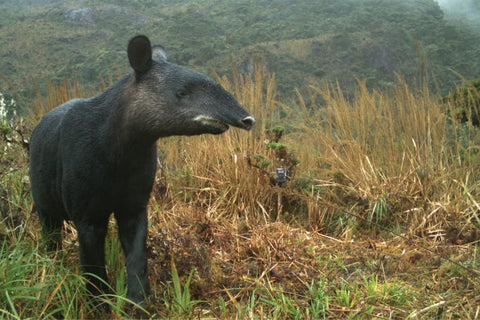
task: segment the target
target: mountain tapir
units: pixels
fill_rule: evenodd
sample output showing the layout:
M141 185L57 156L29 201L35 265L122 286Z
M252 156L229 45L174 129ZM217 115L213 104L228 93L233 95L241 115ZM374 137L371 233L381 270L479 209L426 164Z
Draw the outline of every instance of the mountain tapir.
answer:
M256 121L238 101L216 82L203 74L169 62L162 46L152 46L147 36L139 35L129 41L127 51L129 62L133 70L105 91L91 98L73 99L47 113L33 131L30 143L30 163L29 167L32 196L42 227L42 232L51 250L61 247L61 231L64 219L73 221L78 234L81 265L89 280L88 289L96 295L109 290L101 280L107 281L104 246L109 216L113 213L117 223L120 241L125 254L128 280L128 299L141 303L150 291L147 270L146 241L148 221L146 208L152 188L156 171L157 155L156 141L161 137L179 135L221 134L231 126L250 130Z

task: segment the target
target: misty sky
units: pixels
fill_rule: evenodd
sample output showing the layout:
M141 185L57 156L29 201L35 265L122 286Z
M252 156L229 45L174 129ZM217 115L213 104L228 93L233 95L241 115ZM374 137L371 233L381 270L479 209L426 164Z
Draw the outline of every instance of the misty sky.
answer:
M478 22L477 18L480 19L480 13L478 3L479 0L436 0L439 4L446 13L447 15L452 14L461 16L473 22Z
M472 5L475 0L437 0L438 3L443 7L451 9L456 7L459 6L472 6Z

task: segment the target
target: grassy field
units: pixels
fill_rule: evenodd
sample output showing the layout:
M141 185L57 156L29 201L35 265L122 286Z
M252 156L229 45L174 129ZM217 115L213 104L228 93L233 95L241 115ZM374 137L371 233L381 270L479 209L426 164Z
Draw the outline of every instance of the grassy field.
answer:
M400 77L389 91L369 91L363 82L358 83L354 98L346 100L339 86L331 83L309 88L309 96L298 95L295 107L276 101L275 77L256 65L252 78L233 73L232 77L217 79L254 114L258 124L250 133L232 129L222 136L175 137L159 140L159 169L149 208L149 269L153 292L143 314L144 318L260 319L480 319L479 275L480 271L479 239L480 180L477 129L467 123L462 124L446 117L455 104L442 102L425 87L409 88ZM29 191L28 174L28 155L21 142L28 137L34 125L45 111L72 97L89 95L77 81L49 84L48 96L36 99L30 117L3 128L0 187L1 224L0 229L0 314L7 319L45 318L134 318L141 312L125 311L125 273L114 221L106 244L108 271L114 295L103 297L112 308L108 315L95 308L84 289L85 279L79 272L75 229L69 223L65 225L63 250L54 254L45 254L39 234L39 224ZM275 180L278 167L287 168L288 180L279 186Z

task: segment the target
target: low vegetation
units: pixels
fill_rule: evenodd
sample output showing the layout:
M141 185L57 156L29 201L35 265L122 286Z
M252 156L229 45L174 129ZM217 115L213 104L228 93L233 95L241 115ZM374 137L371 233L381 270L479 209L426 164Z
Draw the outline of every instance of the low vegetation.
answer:
M478 127L480 124L480 78L475 80L470 81L466 81L465 85L456 89L444 98L443 99L446 104L451 103L455 105L452 116L453 116L463 123L470 122L474 125Z
M49 84L47 96L39 95L29 116L20 121L5 124L11 130L3 130L0 189L1 222L0 269L0 314L11 319L40 318L125 318L142 316L147 318L298 319L477 319L480 313L478 290L480 267L479 175L478 130L470 121L463 122L451 115L456 106L453 100L444 101L428 91L427 87L409 88L400 76L390 90L368 90L364 82L359 81L352 99L346 99L340 86L330 83L309 87L307 96L298 94L295 107L277 101L275 76L256 64L252 76L234 73L231 78L217 77L253 114L258 121L251 133L233 129L221 136L175 137L160 140L157 179L149 207L150 226L148 239L150 278L153 293L147 306L130 309L123 296L126 292L122 256L113 219L106 245L108 270L114 294L103 298L112 309L108 315L94 308L84 288L85 278L80 274L75 229L69 224L65 225L63 250L54 254L45 252L40 237L40 228L29 191L27 140L34 125L45 111L72 97L92 95L75 80Z

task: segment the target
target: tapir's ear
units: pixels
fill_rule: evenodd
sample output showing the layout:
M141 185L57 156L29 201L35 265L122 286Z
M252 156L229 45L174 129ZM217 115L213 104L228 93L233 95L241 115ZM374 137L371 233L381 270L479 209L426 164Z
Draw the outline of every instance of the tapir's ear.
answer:
M152 51L152 55L153 60L158 61L167 61L167 55L164 47L160 45L154 45Z
M152 50L151 45L149 40L146 36L140 35L131 39L128 45L128 56L130 64L136 72L140 73L145 72L149 70L152 64Z

